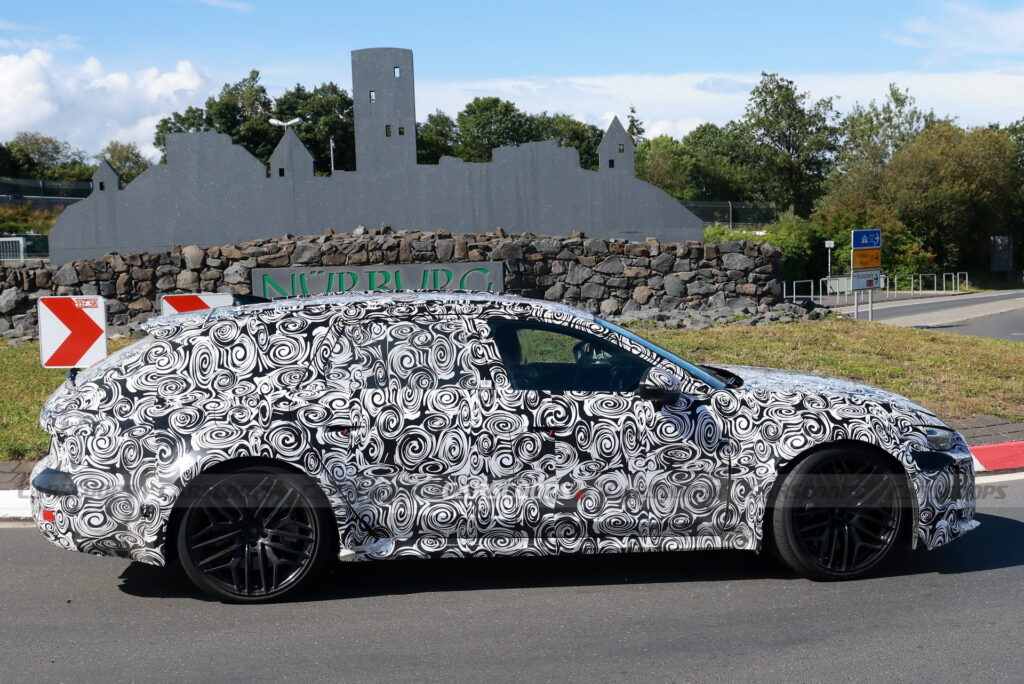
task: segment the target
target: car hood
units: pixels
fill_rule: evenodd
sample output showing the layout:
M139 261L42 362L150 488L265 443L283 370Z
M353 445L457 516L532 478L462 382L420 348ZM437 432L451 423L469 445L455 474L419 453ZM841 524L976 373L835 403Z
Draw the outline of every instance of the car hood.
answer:
M786 393L794 393L837 396L862 401L893 404L918 413L931 424L941 423L934 413L905 397L883 389L846 379L823 375L749 366L714 365L715 368L721 368L742 377L743 384L737 391L750 391L759 390Z

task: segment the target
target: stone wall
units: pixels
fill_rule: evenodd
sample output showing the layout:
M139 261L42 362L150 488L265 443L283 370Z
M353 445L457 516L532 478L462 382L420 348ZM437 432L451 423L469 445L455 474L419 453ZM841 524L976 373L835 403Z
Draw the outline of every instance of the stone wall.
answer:
M563 302L611 318L675 318L680 325L769 311L780 295L780 251L774 246L743 241L716 243L604 240L575 233L570 238L553 238L530 235L510 236L500 229L489 234L462 234L391 231L385 227L379 230L356 229L353 233L269 239L212 247L176 246L167 252L115 255L69 263L54 269L38 261L0 269L0 334L10 338L34 337L36 330L36 298L47 295L101 295L106 297L111 333L124 332L157 313L160 294L215 291L250 294L250 270L257 267L362 265L369 264L504 261L506 291L530 297Z

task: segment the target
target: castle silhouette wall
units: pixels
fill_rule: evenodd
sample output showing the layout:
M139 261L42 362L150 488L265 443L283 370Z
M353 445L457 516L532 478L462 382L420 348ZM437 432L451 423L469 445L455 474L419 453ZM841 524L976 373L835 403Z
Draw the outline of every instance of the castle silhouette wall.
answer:
M500 226L509 231L559 236L578 229L593 237L641 240L651 236L664 241L701 240L703 225L700 219L663 191L634 177L634 144L616 117L599 146L600 170L581 169L577 149L546 141L494 149L491 163L470 163L444 156L437 165L416 164L414 71L412 50L376 47L352 52L353 90L357 171L314 177L313 158L292 130L287 129L266 167L226 135L213 132L173 134L167 137L167 165L153 166L122 189L116 172L104 161L93 176L93 190L88 198L69 207L60 217L50 236L51 263L57 264L106 254L164 250L175 244L224 244L287 234L306 235L386 224L398 229L486 232Z

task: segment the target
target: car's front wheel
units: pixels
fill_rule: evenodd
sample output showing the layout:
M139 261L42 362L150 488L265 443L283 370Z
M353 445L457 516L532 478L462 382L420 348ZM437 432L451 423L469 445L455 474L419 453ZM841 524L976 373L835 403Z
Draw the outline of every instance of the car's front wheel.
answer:
M223 601L255 603L279 599L294 592L317 575L330 553L334 532L331 511L313 483L303 475L268 466L250 466L227 473L204 475L198 486L192 487L177 529L178 556L187 575L201 590Z
M893 473L887 457L869 450L853 447L824 449L807 457L786 474L779 487L769 521L777 553L786 564L799 573L816 580L841 580L862 577L881 567L907 540L904 531L909 521L908 499L901 475Z

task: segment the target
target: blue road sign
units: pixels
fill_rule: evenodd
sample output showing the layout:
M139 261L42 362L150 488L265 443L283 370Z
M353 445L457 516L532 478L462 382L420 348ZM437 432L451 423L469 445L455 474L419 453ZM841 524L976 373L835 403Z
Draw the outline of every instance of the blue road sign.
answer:
M871 248L880 248L882 243L881 229L865 229L863 230L853 230L851 239L852 249Z

